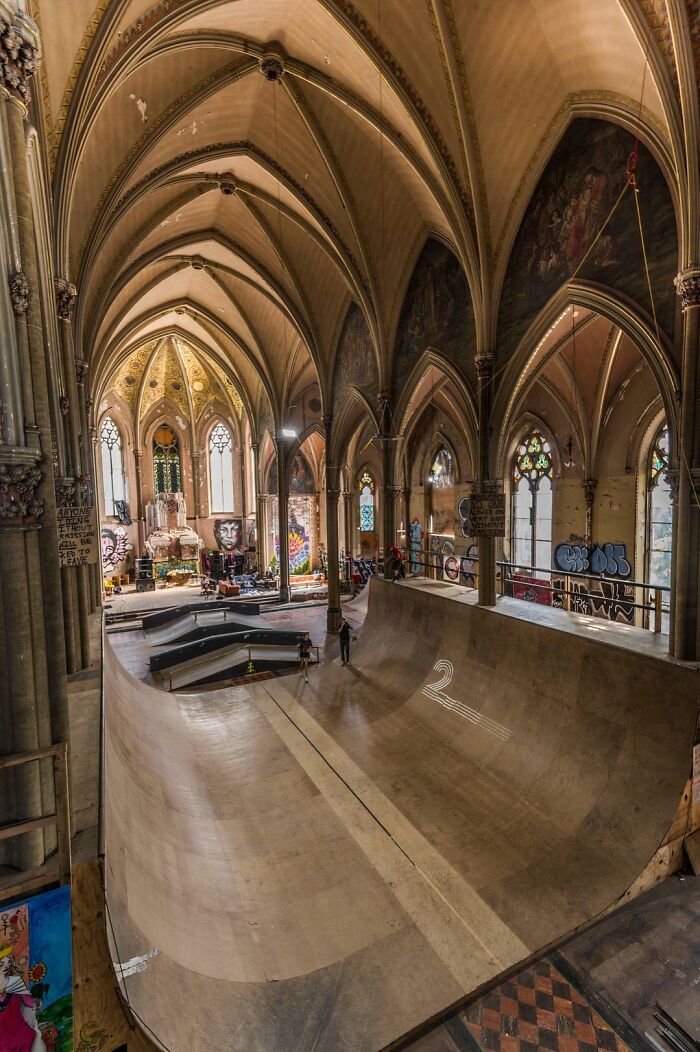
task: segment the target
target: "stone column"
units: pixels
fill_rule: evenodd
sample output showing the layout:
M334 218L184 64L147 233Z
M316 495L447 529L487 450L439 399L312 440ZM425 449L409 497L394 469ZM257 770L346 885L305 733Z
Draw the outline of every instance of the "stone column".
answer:
M698 611L700 596L700 374L699 366L700 348L700 267L693 267L680 273L675 280L677 292L681 299L683 323L682 399L680 431L673 454L677 459L679 476L678 489L677 522L674 530L675 544L672 578L674 585L671 614L671 653L677 658L697 661L700 656L700 619Z
M339 575L338 509L340 490L337 484L337 469L326 467L326 533L328 596L327 628L330 633L338 630L341 618Z
M382 523L384 558L384 575L385 579L391 580L393 576L390 561L387 557L388 546L396 543L394 480L394 445L391 432L391 393L383 390L378 397L380 412L381 431L380 431L383 459L382 498Z
M56 306L60 339L63 370L64 393L62 397L61 410L65 418L65 422L68 456L67 475L81 475L80 433L79 396L74 361L74 353L71 320L77 294L76 287L65 278L57 278L55 282Z
M406 554L407 568L407 573L410 565L410 514L411 490L408 486L403 488L403 501L404 537L404 543Z
M263 494L258 494L257 499L256 534L257 560L260 571L264 573L269 563L267 543L267 531L269 530L268 517L268 496Z
M342 492L345 541L345 555L352 557L354 553L353 520L352 522L353 500L354 494L352 490Z
M288 534L289 530L288 511L288 480L286 446L285 437L281 434L276 437L278 480L278 516L279 550L280 598L281 603L289 602L291 598L289 567L289 542Z
M477 478L479 483L490 481L489 442L489 434L490 418L493 400L494 355L490 353L476 355L478 418L478 465ZM480 536L477 538L479 559L478 568L478 604L485 606L494 606L496 602L496 542L494 536Z
M309 498L311 503L310 526L310 569L317 570L319 566L320 526L320 498L318 493L315 493Z
M245 452L242 447L239 451L240 488L241 486L241 514L242 518L246 518L248 513L247 510L246 485Z
M588 479L582 482L584 493L586 509L585 518L585 531L586 543L590 546L593 542L593 510L595 495L597 484L597 480L593 479Z
M143 464L143 450L138 449L134 449L134 457L136 481L136 511L138 542L138 554L141 558L145 552L146 529L145 524L145 509L143 499L143 480L142 476Z

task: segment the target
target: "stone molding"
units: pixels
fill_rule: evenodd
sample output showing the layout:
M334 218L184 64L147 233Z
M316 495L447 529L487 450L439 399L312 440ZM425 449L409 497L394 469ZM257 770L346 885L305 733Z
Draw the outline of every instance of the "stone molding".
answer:
M700 306L700 268L690 268L679 273L674 280L674 285L681 300L682 311L684 311L691 307L695 307Z
M43 472L36 463L26 464L14 464L0 463L0 522L18 522L27 518L38 520L44 513L44 500L36 496L36 491L43 478Z
M18 318L26 315L29 307L30 289L30 284L25 274L21 271L17 271L9 276L9 288L12 307L14 313Z

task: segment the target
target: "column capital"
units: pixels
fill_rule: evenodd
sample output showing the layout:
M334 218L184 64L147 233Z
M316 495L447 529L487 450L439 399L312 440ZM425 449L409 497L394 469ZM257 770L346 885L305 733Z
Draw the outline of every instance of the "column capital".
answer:
M27 276L21 271L16 271L9 276L8 282L12 307L14 314L18 317L24 316L28 313L30 294L30 286Z
M388 498L394 501L398 501L402 500L405 494L404 487L391 485L384 487L384 491Z
M71 507L75 504L76 486L76 481L73 477L55 478L55 491L57 508Z
M67 321L71 320L74 307L77 296L77 289L71 282L63 278L57 278L54 283L56 296L56 308L59 319Z
M700 267L694 266L681 271L674 280L674 284L677 294L681 300L682 310L684 311L691 307L695 307L700 306Z
M39 43L39 33L37 24L24 13L18 12L17 5L9 0L0 0L0 85L9 96L19 100L26 108L31 100L29 82L36 72L41 55Z
M76 358L75 361L76 379L78 386L84 386L89 370L89 365L85 360Z
M0 463L0 525L22 525L27 519L37 521L44 513L44 500L35 495L43 477L43 472L34 459L29 462L23 463Z
M259 451L260 446L259 442L255 441L250 443L250 448L254 455L257 455Z
M586 503L592 503L594 499L597 483L597 479L590 478L582 481L582 486L584 491Z
M483 352L476 355L474 360L478 379L483 380L488 380L493 374L495 363L495 355L491 352Z
M334 488L327 488L326 491L327 497L331 502L336 503L338 502L341 494L341 490Z

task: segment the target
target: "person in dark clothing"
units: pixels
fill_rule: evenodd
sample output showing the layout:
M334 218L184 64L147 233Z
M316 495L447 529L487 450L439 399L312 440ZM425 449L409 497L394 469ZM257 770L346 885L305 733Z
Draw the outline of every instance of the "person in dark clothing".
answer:
M308 670L312 644L308 633L304 633L299 642L299 655L300 675L304 676L305 682L308 682Z
M351 629L349 623L343 617L339 630L341 660L343 665L350 664L350 649Z

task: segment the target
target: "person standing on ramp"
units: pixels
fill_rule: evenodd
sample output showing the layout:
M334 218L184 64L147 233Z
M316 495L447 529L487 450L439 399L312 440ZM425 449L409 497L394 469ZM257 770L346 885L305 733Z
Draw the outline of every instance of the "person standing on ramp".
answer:
M300 675L303 675L306 683L308 683L308 672L309 662L312 644L308 632L303 634L299 642L299 655Z
M339 630L341 660L343 665L350 665L350 647L351 629L347 620L343 618Z

